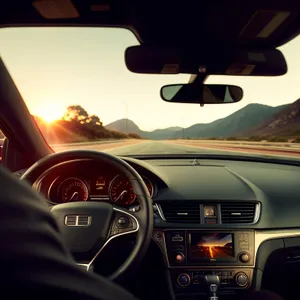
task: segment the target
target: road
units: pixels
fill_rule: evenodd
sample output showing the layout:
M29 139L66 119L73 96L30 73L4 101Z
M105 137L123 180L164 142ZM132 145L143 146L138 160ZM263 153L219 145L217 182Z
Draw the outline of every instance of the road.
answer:
M52 147L56 152L74 149L90 149L104 151L116 155L123 155L125 156L131 154L141 155L146 154L198 154L235 154L239 155L244 154L251 153L251 155L266 155L297 158L300 158L300 151L295 153L288 153L272 152L267 149L262 150L258 149L246 149L240 148L236 149L232 148L226 148L221 144L216 147L216 145L212 146L204 143L198 144L193 143L193 141L186 141L186 143L171 141L127 140L124 141L108 143L101 143L95 142L80 144L56 145L52 145Z
M198 258L217 258L232 257L232 249L230 248L222 247L204 246L202 247L196 247L192 248L192 256Z

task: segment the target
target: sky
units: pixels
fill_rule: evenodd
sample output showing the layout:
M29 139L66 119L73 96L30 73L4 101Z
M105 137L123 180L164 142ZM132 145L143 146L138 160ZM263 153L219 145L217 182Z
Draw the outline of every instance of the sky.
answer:
M232 243L232 236L231 234L227 234L224 236L223 236L224 234L217 234L215 235L203 236L197 245L200 246L223 246L228 243Z
M249 77L227 76L210 76L206 83L234 84L243 87L244 97L239 103L220 105L207 105L203 107L193 104L168 103L161 100L159 93L161 87L166 84L179 83L186 83L191 75L186 74L170 75L152 75L131 73L126 67L124 59L124 51L128 46L139 45L133 33L125 29L107 28L5 28L0 31L0 51L2 58L31 113L50 121L63 116L67 106L77 104L83 106L89 114L95 114L99 116L104 125L119 119L127 117L133 121L143 130L151 130L173 126L187 127L197 123L208 123L227 116L251 103L258 103L275 106L293 102L299 98L300 94L299 80L300 66L300 36L279 49L283 52L288 64L288 74L278 77Z

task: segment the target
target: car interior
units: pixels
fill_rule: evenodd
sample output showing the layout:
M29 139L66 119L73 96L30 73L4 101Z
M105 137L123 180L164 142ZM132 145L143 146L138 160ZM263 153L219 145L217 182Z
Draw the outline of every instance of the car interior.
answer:
M43 196L60 229L62 237L78 268L113 280L141 300L244 299L250 292L265 290L272 291L287 300L299 298L298 284L300 277L300 161L263 156L204 154L113 155L100 151L85 149L56 152L50 147L30 113L6 65L0 60L0 128L5 138L1 150L1 166L9 170L18 180L27 182L33 190ZM2 2L0 13L1 29L25 27L99 27L126 28L136 36L140 45L129 47L124 54L124 61L131 72L142 74L192 74L190 83L181 85L167 85L161 88L161 97L172 106L179 102L194 105L215 105L216 110L224 107L222 102L242 102L243 90L231 85L204 86L204 81L210 75L258 76L278 77L288 72L288 66L278 48L297 37L300 31L299 3L292 1L224 1L186 2L118 0L33 0L18 2ZM230 94L231 100L223 100ZM194 88L203 85L202 89Z

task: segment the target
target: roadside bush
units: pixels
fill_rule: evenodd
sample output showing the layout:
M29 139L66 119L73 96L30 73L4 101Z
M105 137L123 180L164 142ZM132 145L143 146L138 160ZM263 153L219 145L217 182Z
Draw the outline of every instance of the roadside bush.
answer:
M262 137L258 136L252 136L248 137L248 140L251 141L261 141L262 139Z
M138 134L134 133L129 133L128 136L128 138L135 139L141 139L141 138Z
M274 137L269 137L268 140L270 142L288 142L288 139L286 137L282 137L272 136Z
M293 142L294 143L300 143L300 136L298 136L298 138L297 136Z

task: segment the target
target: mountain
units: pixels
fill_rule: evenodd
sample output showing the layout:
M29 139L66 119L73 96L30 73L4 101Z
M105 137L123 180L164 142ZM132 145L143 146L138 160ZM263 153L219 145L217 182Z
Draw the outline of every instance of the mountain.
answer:
M151 139L155 139L159 140L163 139L167 139L174 136L178 131L182 131L182 128L177 126L173 127L169 127L164 129L158 129L150 132L142 131L141 132L141 136Z
M234 135L238 135L243 132L259 125L259 124L275 115L278 111L282 110L285 106L272 107L270 106L259 104L250 104L245 107L226 117L207 124L196 124L189 127L184 130L184 136L190 138L198 138L221 137L226 137ZM180 138L182 136L182 132L177 132L176 137Z
M300 135L300 99L299 99L293 103L289 104L286 106L272 117L266 121L262 123L257 127L252 129L250 132L252 135L267 136L289 136Z
M131 120L127 119L120 119L118 120L113 122L105 126L104 126L107 130L116 131L124 133L133 133L141 135L141 131L137 125Z
M139 135L144 138L153 139L167 139L173 136L174 136L177 131L182 130L182 128L176 126L163 129L159 129L152 131L144 131L139 128L132 120L126 119L119 119L119 120L112 122L105 126L105 128L109 130L116 131L124 133L135 133Z
M243 108L224 118L208 123L197 123L187 128L175 127L171 127L164 129L158 129L150 132L141 130L132 120L127 120L127 128L126 125L126 119L120 119L105 126L106 129L113 130L125 133L130 132L139 134L143 138L153 139L186 138L202 138L238 136L246 136L253 135L253 132L256 132L258 128L263 131L262 123L265 126L272 126L278 128L283 124L293 122L291 117L294 113L296 118L299 112L294 106L290 113L289 109L291 104L283 105L275 107L259 104L249 104ZM279 117L277 116L281 116L282 121L275 122ZM269 125L268 121L273 120L273 125Z

